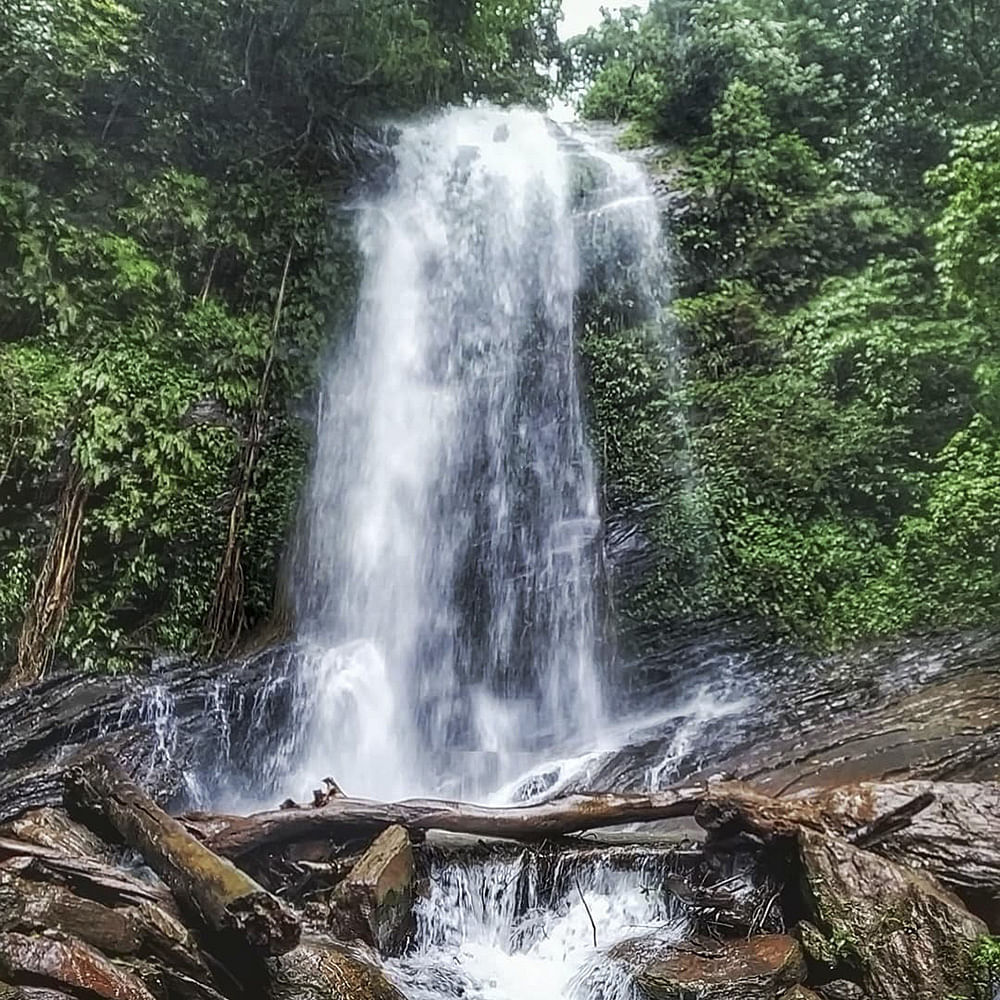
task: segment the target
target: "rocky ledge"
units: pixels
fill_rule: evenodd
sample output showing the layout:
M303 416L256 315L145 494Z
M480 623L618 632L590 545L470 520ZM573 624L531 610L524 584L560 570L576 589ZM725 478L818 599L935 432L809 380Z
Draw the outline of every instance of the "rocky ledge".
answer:
M180 664L145 682L138 678L53 679L0 704L6 769L0 783L0 997L4 1000L268 1000L401 1000L407 985L386 972L382 960L407 954L414 943L414 905L433 866L527 853L540 888L533 905L559 906L591 871L642 866L690 930L685 940L657 929L604 950L594 967L591 996L602 996L603 969L622 974L639 1000L992 1000L999 985L993 932L1000 931L999 642L980 634L896 654L897 680L832 699L839 675L829 672L830 711L776 701L775 717L756 743L737 728L719 736L715 760L688 760L686 778L655 793L570 793L502 810L440 800L380 804L345 797L331 784L312 801L245 817L192 811L191 779L220 748L219 706L227 708L225 738L231 758L248 757L256 730L279 734L295 713L292 659L254 659L243 665L267 697L238 698L239 667L230 663L202 672ZM698 836L683 842L666 824L686 823ZM169 732L155 707L171 704ZM164 738L170 742L170 766L161 770ZM270 774L276 801L282 775Z

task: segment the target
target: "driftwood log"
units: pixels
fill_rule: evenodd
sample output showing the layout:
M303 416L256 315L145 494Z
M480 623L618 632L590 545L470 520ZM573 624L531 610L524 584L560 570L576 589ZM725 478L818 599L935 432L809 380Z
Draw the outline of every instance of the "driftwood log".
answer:
M233 937L266 955L280 955L297 947L301 930L298 919L291 910L228 860L217 855L161 809L110 758L99 756L67 772L67 802L97 821L110 825L128 845L136 849L173 892L179 904L209 929Z
M244 817L192 816L191 827L208 832L208 845L219 853L234 858L265 847L277 847L294 841L323 838L340 839L376 834L395 824L417 832L429 830L532 841L561 836L597 828L695 815L696 806L710 794L710 785L698 785L642 795L576 795L537 805L492 808L468 803L439 800L409 800L392 804L338 796L323 807L284 809Z
M422 800L387 803L339 797L318 808L284 809L242 817L196 815L185 821L217 852L237 860L262 850L281 850L301 841L348 841L361 836L370 837L395 824L416 832L430 830L533 842L606 827L694 816L715 842L747 833L767 839L794 837L801 828L832 834L907 866L929 871L979 909L989 911L991 923L1000 923L1000 829L988 818L1000 813L1000 782L921 782L865 783L788 798L774 798L740 782L706 782L644 795L575 795L537 805L491 808L459 802Z
M396 824L412 831L435 831L527 841L548 839L608 827L696 816L702 827L718 837L744 832L767 836L791 835L801 826L847 834L855 827L861 840L888 840L935 800L929 783L914 783L913 795L885 795L885 809L873 813L848 796L837 799L822 794L785 800L762 794L741 782L721 781L674 787L653 793L572 795L538 804L502 807L488 807L464 802L440 800L408 800L391 803L337 796L320 807L284 808L243 817L196 813L183 821L216 852L235 859L263 848L278 848L298 841L345 840L376 834ZM990 840L989 830L982 826L980 833ZM1000 788L988 782L976 787ZM941 784L943 790L964 787ZM995 847L1000 855L1000 833Z

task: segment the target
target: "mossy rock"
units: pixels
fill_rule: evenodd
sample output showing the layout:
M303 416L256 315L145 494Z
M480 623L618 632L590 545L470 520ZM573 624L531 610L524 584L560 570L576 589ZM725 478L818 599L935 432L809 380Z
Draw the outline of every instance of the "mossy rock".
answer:
M985 924L966 909L962 902L929 874L905 868L871 852L861 850L836 837L803 830L798 835L799 850L811 918L827 938L834 957L857 968L862 986L869 995L885 1000L939 1000L951 996L972 996L970 956L975 943L987 932Z

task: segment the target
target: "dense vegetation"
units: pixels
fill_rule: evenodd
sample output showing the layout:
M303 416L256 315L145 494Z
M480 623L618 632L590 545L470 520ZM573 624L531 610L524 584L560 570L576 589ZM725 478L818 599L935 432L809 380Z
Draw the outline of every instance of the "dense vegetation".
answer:
M598 424L619 504L654 510L645 523L664 558L627 605L636 622L656 622L696 614L748 611L821 646L913 627L990 621L1000 602L1000 6L969 0L654 0L649 10L610 17L573 43L573 64L585 83L583 113L622 122L627 145L659 144L658 165L677 194L671 201L676 300L663 324L639 328L613 304L592 314L584 347L593 376ZM682 365L684 378L670 377L672 363ZM680 342L679 358L668 357L672 340ZM684 414L683 429L663 413Z
M821 645L923 625L987 620L1000 598L1000 7L971 0L654 0L648 12L625 11L559 50L556 0L10 0L0 8L0 636L0 676L28 680L56 659L104 669L135 665L162 651L225 652L249 633L283 626L280 570L308 451L307 413L319 355L350 314L356 279L354 249L342 204L356 177L378 164L384 117L471 98L542 103L553 89L553 64L580 93L584 115L623 122L630 145L658 144L657 168L669 177L676 298L664 323L643 323L614 300L591 302L583 341L612 504L639 509L662 558L625 607L637 623L746 610Z
M281 621L281 599L274 593L308 447L303 400L313 384L316 356L350 308L356 275L349 229L336 209L357 170L378 154L380 116L466 99L541 101L552 82L542 68L554 58L556 11L548 0L502 0L487 6L466 0L8 0L0 6L0 637L0 662L12 681L33 678L54 659L110 669L140 663L159 651L224 651L249 630Z

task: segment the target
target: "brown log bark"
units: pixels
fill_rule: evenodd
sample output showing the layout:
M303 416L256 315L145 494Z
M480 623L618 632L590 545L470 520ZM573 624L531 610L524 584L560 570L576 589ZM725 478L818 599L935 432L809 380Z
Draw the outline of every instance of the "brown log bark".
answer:
M534 841L610 826L692 816L714 837L746 832L769 838L794 836L801 827L860 839L865 846L941 873L965 859L974 864L976 882L1000 880L1000 833L994 835L985 821L976 819L976 809L1000 806L1000 783L973 784L920 782L853 786L791 799L774 798L740 782L716 782L674 788L644 795L575 795L538 805L492 808L459 802L422 800L388 803L336 797L320 808L284 809L242 817L195 814L184 821L216 851L234 858L261 849L306 841L345 840L375 834L394 824L418 831L434 830L479 836Z
M323 837L347 839L379 832L395 824L411 830L435 830L501 838L537 840L608 826L693 815L698 802L705 798L708 786L701 785L642 795L576 795L538 805L493 808L466 803L438 800L411 800L395 803L337 797L321 808L285 809L241 817L227 817L225 828L218 829L220 817L215 817L210 825L217 830L207 841L214 851L234 858L262 847L283 845L296 840ZM205 817L199 817L198 824L206 824Z
M297 946L301 928L291 910L228 860L221 858L160 809L113 761L100 756L67 772L67 792L70 802L91 816L111 825L128 844L137 850L171 889L180 906L210 928L267 955L281 955Z

